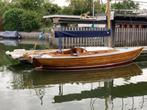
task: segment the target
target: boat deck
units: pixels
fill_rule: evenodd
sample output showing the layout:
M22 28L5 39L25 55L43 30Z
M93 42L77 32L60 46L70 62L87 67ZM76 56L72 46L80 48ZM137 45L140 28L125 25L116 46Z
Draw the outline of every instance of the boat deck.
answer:
M81 48L75 48L67 50L61 52L55 51L57 52L48 52L37 56L36 58L41 58L45 59L52 58L50 59L55 58L78 58L76 57L81 58L95 57L98 56L106 56L111 55L124 53L125 52L134 51L135 48L134 47L130 48L124 48L114 49L116 48L112 49L100 50L95 50L99 48L93 48L90 52L90 49L76 50L79 49L83 49Z

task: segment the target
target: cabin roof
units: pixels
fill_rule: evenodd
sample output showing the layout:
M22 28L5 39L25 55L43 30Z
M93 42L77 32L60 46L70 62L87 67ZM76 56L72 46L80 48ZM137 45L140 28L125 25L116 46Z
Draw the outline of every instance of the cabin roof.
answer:
M80 19L81 17L82 16L72 15L47 15L42 17L45 19L49 19L56 18L67 18L76 19Z
M106 16L103 14L101 14L94 18L87 16L89 17L85 17L78 15L80 16L76 15L51 15L43 16L43 19L48 20L46 19L50 19L52 20L54 24L82 24L106 24ZM114 11L111 12L111 20L114 21L114 25L117 24L125 24L123 23L132 24L136 24L147 25L147 12L141 12L129 10L130 11L122 10L116 10L114 14Z
M73 23L77 24L75 23L80 24L90 24L95 23L96 24L100 23L101 24L105 24L106 22L106 15L105 14L101 14L95 17L94 18L90 16L85 16L87 17L83 16L71 15L51 15L43 16L43 19L50 19L54 22L53 23L57 24L56 23L62 24L63 23ZM114 12L112 12L111 20L115 19L114 18Z

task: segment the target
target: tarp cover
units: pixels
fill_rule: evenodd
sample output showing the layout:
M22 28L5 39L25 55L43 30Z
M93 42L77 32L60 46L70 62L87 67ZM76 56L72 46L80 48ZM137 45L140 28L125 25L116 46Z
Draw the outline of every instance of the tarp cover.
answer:
M21 38L20 34L16 31L7 31L3 32L0 32L0 36L3 38L5 38L8 39L6 38L11 39L20 39Z
M108 31L109 30L96 31L98 30L94 31L55 31L55 36L56 38L61 37L101 37L110 36L111 32L110 30Z

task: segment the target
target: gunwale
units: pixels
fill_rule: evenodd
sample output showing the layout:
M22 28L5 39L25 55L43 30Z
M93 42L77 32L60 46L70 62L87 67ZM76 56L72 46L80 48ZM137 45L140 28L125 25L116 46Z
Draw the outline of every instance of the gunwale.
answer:
M127 48L123 49L125 48L118 49L114 49L117 51L107 52L94 54L86 55L87 54L83 55L76 55L78 56L72 55L66 55L68 56L64 55L63 56L61 55L62 56L58 55L57 56L50 54L52 53L47 54L47 53L42 54L44 55L48 55L48 57L43 57L37 56L34 58L45 59L60 59L64 58L64 59L79 58L86 58L97 57L104 56L102 57L107 56L116 55L124 53L132 52L137 50L141 50L144 48L140 47L132 47L131 48Z

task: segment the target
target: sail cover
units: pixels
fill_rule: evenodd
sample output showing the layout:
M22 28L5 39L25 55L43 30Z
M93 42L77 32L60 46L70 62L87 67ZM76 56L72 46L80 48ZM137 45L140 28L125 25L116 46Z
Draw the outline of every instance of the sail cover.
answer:
M109 30L103 30L99 31L101 30L97 30L95 31L55 31L55 36L56 38L63 37L101 37L110 36L111 35L111 31Z

